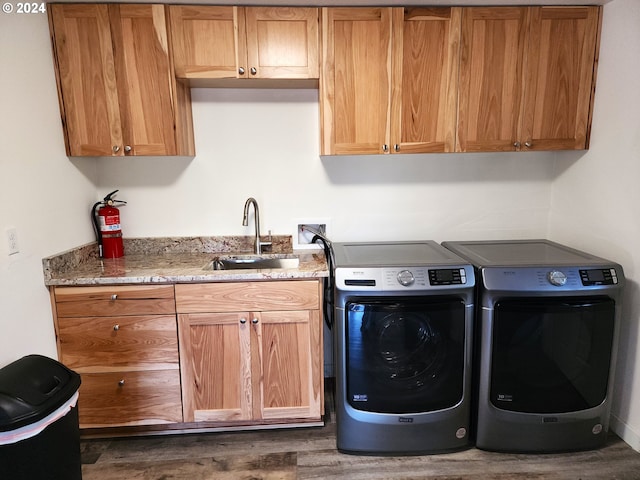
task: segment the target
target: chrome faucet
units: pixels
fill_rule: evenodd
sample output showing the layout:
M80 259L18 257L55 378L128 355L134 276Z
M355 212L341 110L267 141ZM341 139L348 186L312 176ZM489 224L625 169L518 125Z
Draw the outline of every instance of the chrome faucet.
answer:
M262 242L260 239L260 230L259 209L257 201L252 197L251 197L246 200L244 207L243 219L242 226L248 226L248 220L249 206L252 204L254 208L255 237L255 254L260 255L262 252L262 247L271 245L273 242Z

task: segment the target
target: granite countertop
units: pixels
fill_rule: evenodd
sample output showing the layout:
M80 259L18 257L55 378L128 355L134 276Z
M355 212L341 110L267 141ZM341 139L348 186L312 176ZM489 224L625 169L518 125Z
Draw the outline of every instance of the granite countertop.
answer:
M281 279L321 278L330 275L323 250L307 250L293 251L290 236L272 236L273 247L264 254L293 254L299 257L298 268L283 269L212 270L209 265L217 255L248 255L252 253L253 237L185 237L124 239L125 256L115 259L99 259L97 244L92 243L43 259L44 282L48 286L181 283Z

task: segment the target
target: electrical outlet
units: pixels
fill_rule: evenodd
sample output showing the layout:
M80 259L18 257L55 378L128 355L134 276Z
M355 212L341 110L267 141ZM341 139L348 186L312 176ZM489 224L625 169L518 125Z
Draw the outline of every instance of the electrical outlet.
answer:
M19 248L17 230L15 227L13 227L6 230L6 234L8 245L8 255L13 255L19 253Z

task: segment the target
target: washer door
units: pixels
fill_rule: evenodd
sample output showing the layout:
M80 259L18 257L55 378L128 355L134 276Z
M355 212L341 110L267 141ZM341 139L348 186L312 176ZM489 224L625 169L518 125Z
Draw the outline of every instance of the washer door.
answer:
M392 297L381 299L363 298L350 300L345 306L346 336L346 368L347 400L352 407L364 411L405 414L439 410L455 406L462 400L464 379L465 306L463 300L457 297L412 297L406 298Z

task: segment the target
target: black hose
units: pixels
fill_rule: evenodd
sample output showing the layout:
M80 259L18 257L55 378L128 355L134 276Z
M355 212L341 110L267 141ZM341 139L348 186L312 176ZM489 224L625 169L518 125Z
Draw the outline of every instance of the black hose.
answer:
M99 249L99 257L102 257L103 244L101 231L97 221L96 209L105 202L100 201L95 203L91 211L92 223L96 237Z
M334 320L334 285L335 281L334 277L333 258L333 254L330 242L325 238L317 234L312 238L311 243L317 243L318 240L322 242L325 256L328 265L329 273L329 277L324 279L324 294L323 311L325 322L330 330L333 328Z

